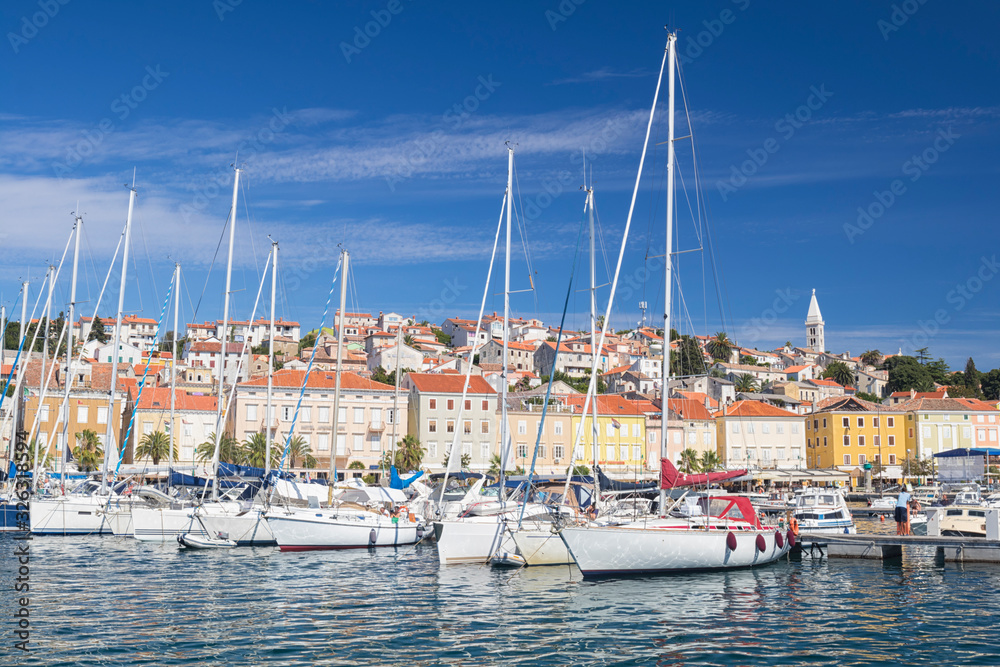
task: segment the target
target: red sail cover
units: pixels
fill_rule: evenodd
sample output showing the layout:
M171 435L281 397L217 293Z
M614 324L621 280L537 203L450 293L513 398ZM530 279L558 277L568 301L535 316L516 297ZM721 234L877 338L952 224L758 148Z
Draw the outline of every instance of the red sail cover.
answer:
M715 472L699 474L681 474L667 458L661 458L661 488L665 489L721 482L746 475L748 471L744 469L724 472Z

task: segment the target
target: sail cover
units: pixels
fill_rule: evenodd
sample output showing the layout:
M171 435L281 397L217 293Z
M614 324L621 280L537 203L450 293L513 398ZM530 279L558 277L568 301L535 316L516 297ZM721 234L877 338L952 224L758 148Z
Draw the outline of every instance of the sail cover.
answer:
M748 471L744 469L738 470L697 474L681 474L668 458L661 458L661 488L665 489L703 484L716 483L734 479L746 475Z

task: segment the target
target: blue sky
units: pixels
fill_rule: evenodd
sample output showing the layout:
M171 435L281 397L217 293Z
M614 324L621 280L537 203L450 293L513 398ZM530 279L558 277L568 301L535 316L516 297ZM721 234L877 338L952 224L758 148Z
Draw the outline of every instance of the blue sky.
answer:
M317 325L340 243L354 255L351 310L393 310L437 321L478 311L506 177L505 141L514 141L523 234L515 231L512 289L527 288L526 246L537 292L511 297L515 314L555 322L561 311L583 209L581 154L591 166L606 253L598 261L602 283L615 264L668 24L678 27L683 76L721 289L716 290L709 254L689 253L679 258L685 310L677 315L685 331L710 334L723 328L747 345L804 344L803 319L814 287L827 323L827 347L833 351L927 347L959 369L970 354L982 370L1000 365L996 347L1000 266L994 264L1000 119L1000 48L993 34L1000 8L991 2L841 2L822 5L754 0L689 3L617 3L582 1L440 6L417 2L265 3L254 0L131 5L128 11L73 1L15 1L0 7L0 293L10 309L22 278L40 282L45 266L62 252L78 200L87 226L80 299L89 313L124 221L132 169L137 169L135 265L126 295L126 308L156 318L175 259L187 275L182 317L220 318L224 252L205 283L229 207L235 152L246 173L238 220L234 315L249 317L270 234L282 244L280 315ZM663 146L649 154L612 320L616 329L635 325L640 299L662 311L662 265L643 257L663 253ZM694 193L690 143L678 142L681 184L677 245L684 250L701 245L685 204ZM578 291L571 300L570 323L583 326L588 297ZM501 282L491 286L487 309L502 310ZM68 301L68 269L57 287L57 309ZM660 115L653 139L665 137L665 116ZM100 311L112 314L116 287Z

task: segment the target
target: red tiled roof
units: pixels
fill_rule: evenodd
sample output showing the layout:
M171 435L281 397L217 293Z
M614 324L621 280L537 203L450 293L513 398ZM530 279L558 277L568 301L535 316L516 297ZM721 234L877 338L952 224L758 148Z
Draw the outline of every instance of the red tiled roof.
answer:
M622 415L631 416L642 415L659 412L658 408L650 401L638 400L629 400L617 394L606 394L594 396L599 415ZM565 396L566 404L571 405L582 411L586 397L584 393Z
M782 409L762 402L756 401L744 400L727 407L723 410L720 416L749 417L797 417L797 414Z
M214 412L218 409L216 396L192 395L178 388L175 392L175 409L183 411L197 411ZM170 387L154 387L148 386L143 389L137 408L144 410L170 410ZM130 389L130 396L134 402L139 389L135 387Z
M622 373L629 370L630 365L624 365L612 369L606 372L601 374L603 376L607 376Z
M341 372L341 390L385 390L394 391L394 386L373 381L351 372ZM278 388L301 388L306 371L302 370L284 369L273 373L273 387ZM320 388L335 389L336 375L334 371L321 371L313 370L309 375L307 388ZM242 387L267 387L267 377L261 377L238 384Z
M407 375L418 392L437 393L448 393L461 394L463 390L465 377L464 375L449 374L411 373ZM469 380L468 394L496 394L496 392L482 376L472 375Z
M685 398L698 401L704 405L705 399L708 399L710 407L718 408L718 401L710 397L706 394L702 392L697 392L677 391L676 393Z
M694 399L684 398L679 399L675 398L668 399L668 408L680 416L684 419L695 420L709 420L713 418L709 410L705 407L704 403Z

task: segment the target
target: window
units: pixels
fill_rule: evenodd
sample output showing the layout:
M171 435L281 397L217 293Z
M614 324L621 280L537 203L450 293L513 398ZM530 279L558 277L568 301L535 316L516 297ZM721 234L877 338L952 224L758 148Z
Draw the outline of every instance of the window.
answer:
M437 424L436 420L428 420L428 432L431 433L436 433L437 431Z
M464 409L468 411L471 410L471 400L465 400L464 405Z
M860 447L864 447L865 445L865 436L863 435L859 435L858 438L858 446Z
M792 424L791 429L792 434L799 434L799 424L795 423L797 424Z
M813 420L812 429L814 430L818 430L818 419L814 419L816 420ZM808 426L808 419L807 421L807 428Z
M923 426L921 429L923 438L930 438L931 436L931 430L929 426Z
M303 406L300 411L300 421L307 422L311 422L311 407Z
M77 423L85 423L89 421L89 411L88 406L77 406Z
M888 446L892 447L895 446L895 436L893 435L889 435L888 438Z
M887 417L887 425L890 429L894 427L894 417Z
M874 446L876 447L880 447L881 445L880 435L875 435L874 438Z
M896 463L896 455L894 454L890 454L889 457L889 464L891 465L895 465Z
M471 457L472 449L472 443L466 442L462 444L462 455Z
M392 424L396 423L394 416L397 410L394 409L386 409L386 424Z
M680 444L681 442L681 432L676 430L672 432L673 434L673 440L674 444Z
M429 400L429 409L433 410L436 409L436 399L432 398L430 399Z
M761 425L761 429L763 434L769 434L770 432L770 425L765 423Z
M843 427L848 428L849 428L849 417L843 417L842 419L842 423Z
M633 438L637 438L641 437L640 432L640 426L637 422L632 425L632 436Z
M851 458L850 454L845 454L844 453L843 458L844 465L851 465Z
M381 438L380 434L376 433L371 433L369 436L369 447L370 451L375 452L381 451L382 448L381 443Z
M191 436L192 434L192 425L190 424L185 423L183 426L183 435L186 436Z
M489 420L481 420L481 433L484 434L488 434L490 431L490 427L489 429L490 424Z
M454 433L455 426L455 422L452 420L448 420L446 423L446 432L449 433Z
M470 435L472 432L472 420L463 420L463 433L466 435Z
M564 455L564 445L554 445L553 450L553 456L557 461L562 459Z
M246 407L246 417L247 421L256 421L257 417L257 405L252 405L248 404Z
M776 453L777 451L776 458L778 460L784 460L785 458L785 449L783 448L777 448Z
M517 435L524 435L527 433L526 420L519 420L517 424Z
M49 420L49 405L42 405L40 413L40 421L45 422Z
M428 453L430 458L437 458L437 442L428 442Z
M452 399L448 399L447 402L447 410L451 411L454 410L454 400Z
M294 411L293 407L289 406L281 406L282 421L291 421L294 415Z
M373 427L380 427L382 424L382 408L371 408L371 423Z
M735 422L734 421L731 425L731 432L735 434L736 434L740 433L739 423Z
M516 457L523 459L527 457L527 444L518 444L517 447Z
M947 439L952 439L952 429L951 425L944 425L942 428L942 436Z
M823 441L823 446L826 447L828 446L827 438L828 437L824 436Z
M97 424L108 424L108 407L97 407Z
M732 448L731 452L732 460L738 461L741 460L741 449L737 447L736 448Z
M339 407L338 414L338 423L345 424L347 423L347 411L346 407Z
M826 429L827 427L827 418L824 418L823 421L823 428Z
M989 440L994 442L997 441L997 431L995 430L989 430Z
M346 434L338 434L336 439L337 445L336 444L337 449L336 451L337 455L346 455Z
M878 427L879 429L879 418L877 417L873 417L873 427L877 429Z
M969 426L963 426L962 429L962 437L965 439L969 439L972 437L971 434L971 427Z
M766 464L770 464L771 456L771 451L768 449L764 449L762 452L763 458L763 462L766 466Z
M616 457L616 447L613 445L608 445L606 448L606 461L613 461L617 460Z
M845 434L843 437L843 444L846 448L850 446L850 436Z
M777 434L784 434L784 425L780 423L778 423L776 429Z
M354 434L352 438L352 447L353 451L363 451L363 435L359 434Z
M318 451L329 451L329 434L322 433L318 435Z
M354 424L360 424L364 422L364 408L355 407L353 410L353 418L352 420Z
M558 421L553 424L553 431L554 435L561 436L563 433L563 423L560 421Z
M489 404L488 399L483 399L482 402L482 410L487 411L488 411L489 407Z
M330 419L330 410L328 406L320 406L318 411L319 421L322 423L329 423Z
M977 429L978 436L978 440L981 441L985 441L985 429Z
M632 450L632 461L641 461L643 458L642 451L642 447L639 445L633 445Z
M749 434L753 434L755 431L753 422L748 422L746 425L746 433Z
M614 437L615 433L615 429L613 423L607 423L606 426L606 436L610 438L610 437Z
M866 462L866 455L864 454L859 454L858 459L858 463L863 466Z
M145 422L147 423L143 423L143 433L144 435L148 435L152 433L153 429L153 424L149 422Z
M858 417L857 420L857 426L860 427L864 427L864 417Z
M757 451L748 449L747 452L747 459L748 461L755 460L756 458L756 452Z
M482 461L488 461L490 457L490 447L489 443L480 443L480 457Z

